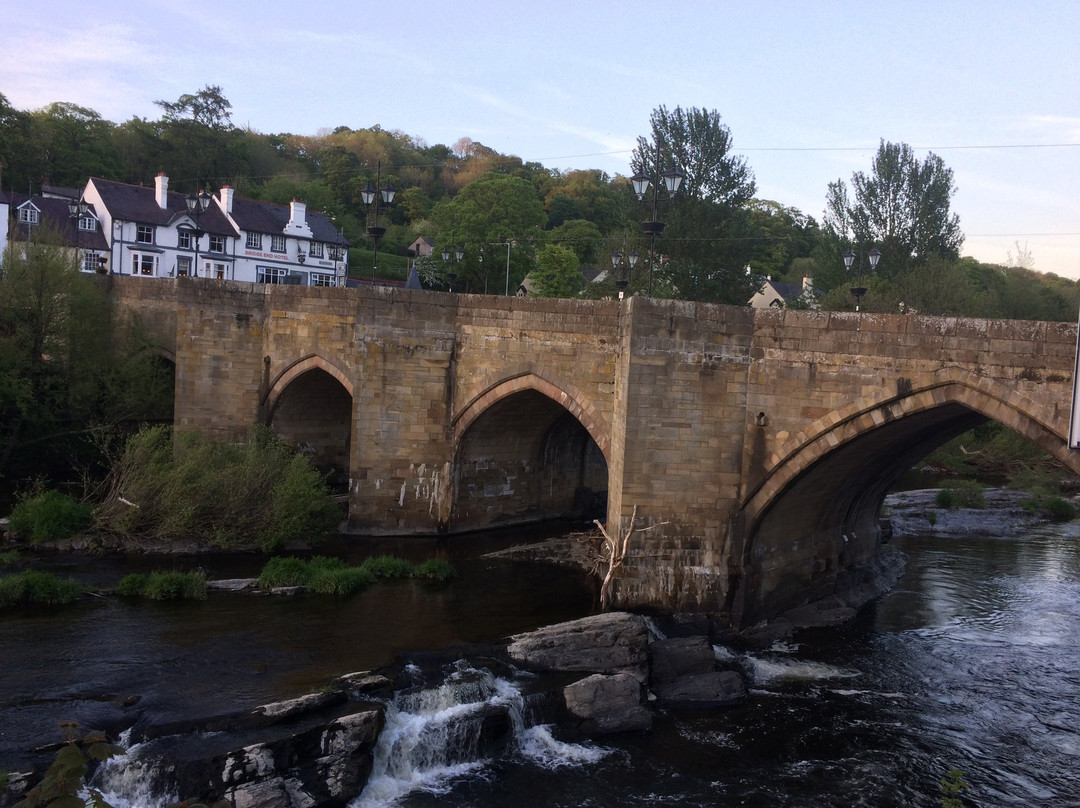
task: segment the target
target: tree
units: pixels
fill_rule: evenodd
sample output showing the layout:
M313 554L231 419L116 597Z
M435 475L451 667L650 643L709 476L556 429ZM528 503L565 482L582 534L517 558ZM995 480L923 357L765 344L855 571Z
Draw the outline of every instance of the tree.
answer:
M530 274L536 283L538 295L542 297L574 297L581 291L583 280L578 259L573 250L558 245L548 244L537 255L537 268Z
M475 293L502 292L507 284L514 289L534 266L536 248L544 237L542 229L547 219L541 202L533 186L522 178L506 175L488 174L464 187L456 197L440 205L433 214L440 228L439 244L463 244L466 249L465 260L458 265L456 287ZM508 284L501 283L505 254L502 244L511 243L511 275Z
M598 263L600 249L603 239L600 229L593 222L581 219L572 219L549 231L549 243L565 246L574 251L581 265L591 266Z
M934 256L956 261L963 239L958 216L950 211L950 201L955 191L952 172L939 157L931 153L921 163L907 144L882 141L873 161L871 175L857 171L852 177L853 198L842 179L828 185L824 223L827 234L841 247L851 247L861 256L876 245L883 255L880 271L887 275L894 274L913 263L927 261Z
M127 334L113 328L112 304L100 282L79 272L73 252L61 246L58 237L46 233L29 242L8 246L0 271L0 474L22 477L70 472L72 464L88 456L87 438L92 424L112 424L145 417L172 418L172 370L164 368L133 326Z
M52 184L81 187L89 176L112 178L119 172L119 160L113 136L113 125L93 110L70 103L54 103L30 114L31 135L36 160L37 180L47 176Z
M673 165L685 175L678 197L658 216L667 226L657 243L657 264L668 266L668 284L661 294L709 302L746 303L748 287L743 268L748 261L749 253L744 209L755 193L754 176L743 158L731 154L732 142L730 130L722 122L718 112L693 108L686 111L678 107L670 112L662 105L651 115L652 140L640 136L631 161L633 171L656 177Z

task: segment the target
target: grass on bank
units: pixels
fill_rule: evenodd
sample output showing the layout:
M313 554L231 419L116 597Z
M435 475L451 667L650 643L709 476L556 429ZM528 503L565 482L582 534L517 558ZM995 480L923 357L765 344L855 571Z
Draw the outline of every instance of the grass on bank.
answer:
M117 594L123 597L143 598L157 600L205 600L207 596L207 576L201 572L189 572L171 571L169 572L155 572L148 575L137 573L126 575L118 585Z
M17 536L35 544L68 538L89 528L92 523L93 505L82 503L65 494L55 490L45 490L41 484L37 484L29 491L18 497L9 519L9 530Z
M430 559L418 565L394 556L384 555L366 559L360 566L350 566L340 559L318 556L308 560L292 557L277 557L270 560L264 567L259 576L259 588L265 590L281 587L303 587L317 594L351 595L380 579L419 578L441 582L452 578L456 575L451 565L439 559Z
M55 605L70 604L85 593L85 588L77 582L69 579L62 579L50 573L27 570L17 574L0 577L0 608L4 608L23 605Z

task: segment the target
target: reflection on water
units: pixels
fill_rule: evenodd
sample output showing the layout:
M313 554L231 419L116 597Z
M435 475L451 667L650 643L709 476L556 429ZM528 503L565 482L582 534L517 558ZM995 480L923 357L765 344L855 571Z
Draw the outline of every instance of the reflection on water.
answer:
M561 739L549 738L547 758L533 758L520 749L438 784L438 793L404 789L383 801L369 793L372 805L433 806L719 806L940 806L939 780L951 768L961 768L972 787L967 804L986 806L1080 805L1080 673L1075 646L1080 629L1080 525L1069 525L1018 539L979 537L910 539L898 543L909 556L908 571L895 591L842 628L803 633L794 642L750 655L719 649L726 660L742 667L753 684L749 699L735 709L662 713L651 732L605 739L603 756L566 755L551 765ZM589 612L596 592L591 583L570 570L476 560L459 562L463 577L449 587L432 589L410 582L377 587L346 601L219 596L197 605L129 604L111 600L51 613L0 617L0 642L6 653L0 661L4 718L3 750L11 748L8 726L20 727L22 711L36 720L81 710L93 718L92 693L140 693L140 708L159 715L181 712L186 702L229 708L315 688L337 673L381 665L399 651L491 638Z

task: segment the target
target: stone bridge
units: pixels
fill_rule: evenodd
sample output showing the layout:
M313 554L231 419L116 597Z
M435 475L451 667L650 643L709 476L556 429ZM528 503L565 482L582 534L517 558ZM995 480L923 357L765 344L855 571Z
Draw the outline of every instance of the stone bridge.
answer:
M1067 446L1077 329L1071 324L852 313L764 310L664 300L581 301L457 295L386 288L350 289L255 285L188 279L154 280L109 277L119 304L156 333L163 353L175 363L175 425L233 438L262 422L304 447L317 463L348 476L349 530L365 534L455 533L587 512L592 503L613 533L626 529L635 507L642 532L635 534L615 591L617 604L715 612L742 626L843 589L880 551L879 509L886 492L912 465L945 441L988 419L998 420L1080 472L1080 457Z

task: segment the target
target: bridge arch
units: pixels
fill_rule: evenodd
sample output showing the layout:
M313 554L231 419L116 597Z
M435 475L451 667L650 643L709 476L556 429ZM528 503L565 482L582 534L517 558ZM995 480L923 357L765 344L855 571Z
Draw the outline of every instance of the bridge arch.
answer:
M566 388L531 371L503 380L475 396L453 420L453 510L451 518L456 530L473 529L501 523L521 522L569 516L604 516L609 480L608 460L605 451L611 446L607 422L577 390Z
M309 354L290 363L268 385L262 404L265 423L301 448L318 468L336 473L342 485L348 478L353 425L353 384L347 373L333 361L317 354ZM269 356L264 362L269 366Z
M588 432L608 462L611 439L609 425L593 403L574 385L548 379L533 371L526 371L508 378L488 388L470 400L453 419L454 444L456 445L475 420L493 405L507 397L526 390L534 390L565 408Z
M917 462L945 442L987 420L995 420L1051 452L1080 473L1080 460L1064 449L1069 415L1057 407L1039 404L1003 382L952 368L900 381L897 391L867 395L809 425L806 429L782 442L769 460L756 486L749 491L735 520L737 548L743 562L743 623L830 594L840 577L850 574L853 567L872 561L880 551L879 511L888 491Z

